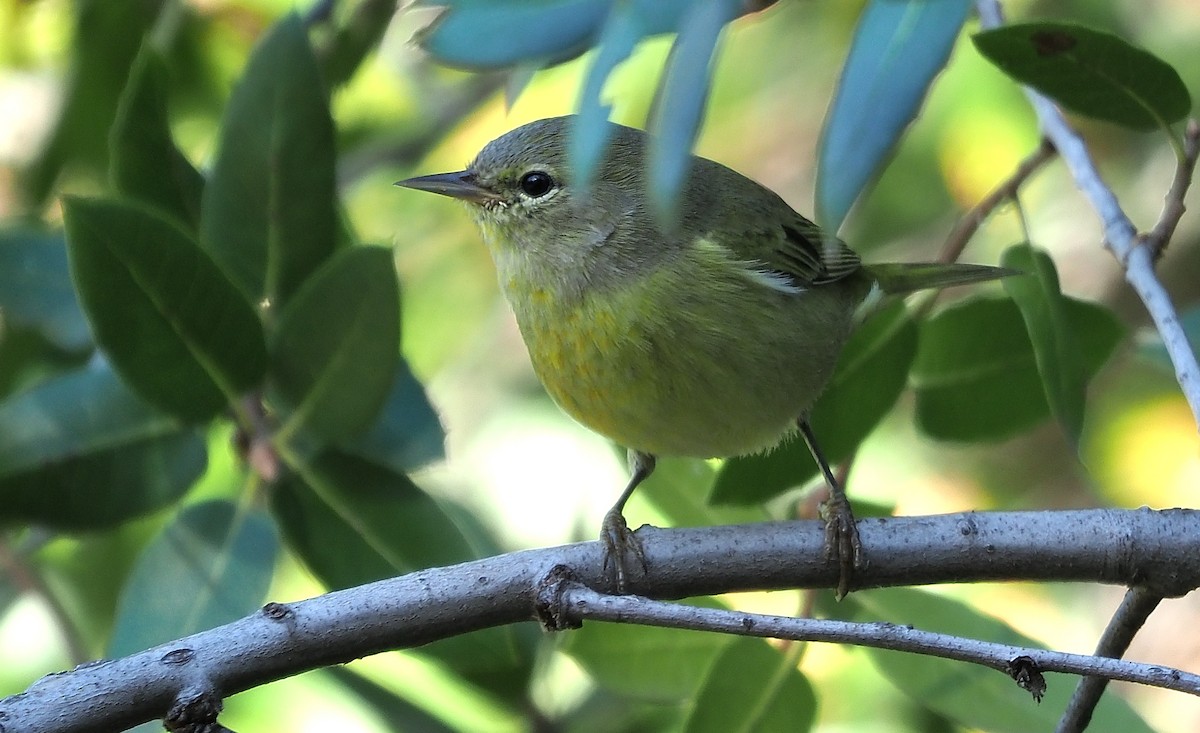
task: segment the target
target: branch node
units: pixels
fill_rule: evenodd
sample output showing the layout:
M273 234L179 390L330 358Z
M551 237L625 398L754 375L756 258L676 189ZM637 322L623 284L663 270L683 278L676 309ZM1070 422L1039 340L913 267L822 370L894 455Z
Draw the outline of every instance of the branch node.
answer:
M1037 662L1030 656L1022 655L1009 660L1004 671L1023 689L1029 692L1037 703L1040 703L1046 690L1046 681Z
M229 729L217 722L217 717L223 708L223 700L211 686L201 688L193 687L186 689L179 693L163 721L164 727L171 733L232 733Z
M188 648L178 648L165 653L160 660L163 664L172 665L185 665L192 661L195 657L195 650Z
M261 609L262 614L268 619L273 621L290 622L294 620L295 616L295 610L289 605L276 602L268 602Z
M546 631L560 631L581 628L583 622L567 612L564 602L564 595L571 585L578 582L574 572L566 565L556 564L538 583L535 605L535 613L538 620Z

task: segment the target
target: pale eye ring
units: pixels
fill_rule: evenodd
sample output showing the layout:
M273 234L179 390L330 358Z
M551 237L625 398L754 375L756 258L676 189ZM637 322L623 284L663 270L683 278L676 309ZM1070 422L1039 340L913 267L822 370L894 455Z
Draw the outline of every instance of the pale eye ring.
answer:
M519 181L520 190L527 195L533 198L540 198L548 194L555 187L555 182L552 176L548 173L538 170L526 172Z

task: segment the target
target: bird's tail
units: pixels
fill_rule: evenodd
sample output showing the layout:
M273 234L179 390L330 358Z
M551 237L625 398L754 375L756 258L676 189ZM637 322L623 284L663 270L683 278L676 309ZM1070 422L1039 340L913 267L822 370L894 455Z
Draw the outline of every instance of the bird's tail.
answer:
M992 280L1004 277L1023 274L1021 271L999 267L969 264L911 263L868 264L865 268L884 295L901 295L925 289L936 289L956 285Z

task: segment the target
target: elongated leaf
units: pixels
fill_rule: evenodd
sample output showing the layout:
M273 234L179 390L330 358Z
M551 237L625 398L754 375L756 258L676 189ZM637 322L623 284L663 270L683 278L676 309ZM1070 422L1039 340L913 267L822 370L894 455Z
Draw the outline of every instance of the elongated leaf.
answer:
M828 389L813 408L810 422L827 460L836 462L848 455L871 431L891 408L905 387L908 372L917 352L917 327L902 303L896 302L883 309L857 329L845 348ZM817 474L817 467L803 441L794 439L764 455L735 458L727 461L720 471L710 496L712 503L752 504L762 502L788 488L802 484Z
M729 731L792 732L810 730L816 714L816 697L809 682L796 668L795 662L762 639L738 637L727 645L707 672L684 727L687 733L725 733Z
M91 335L71 282L65 238L62 233L27 229L0 230L0 308L7 326L20 325L35 329L60 348L67 351L81 351L91 346Z
M1037 730L1054 730L1078 679L1069 675L1047 674L1048 689L1040 705L1005 674L984 667L922 655L875 649L865 649L873 662L894 685L918 703L946 716L967 728L1005 733L1024 733ZM852 620L915 624L923 629L1001 643L1038 647L1042 645L1020 634L1003 622L980 613L962 603L920 590L896 588L873 590L854 594L849 605L855 612ZM1107 733L1151 731L1120 697L1105 694L1087 730Z
M122 95L110 139L110 179L117 190L175 217L194 234L198 231L203 178L173 143L167 111L168 71L165 61L153 47L147 44L143 47L134 63L127 86Z
M178 420L152 408L138 397L105 365L96 365L59 376L0 402L0 477L26 472L42 467L112 450L153 438L175 434L182 427Z
M834 100L825 123L818 152L816 203L818 221L831 232L837 230L862 190L876 175L908 124L913 120L936 74L943 68L972 4L966 0L870 0L859 21Z
M407 473L444 457L444 432L437 414L429 402L424 390L412 374L406 362L400 358L392 385L377 419L365 433L339 444L342 450L401 473Z
M570 157L575 166L578 180L587 186L598 166L610 138L609 114L612 107L602 101L602 93L605 82L616 67L629 56L645 34L645 24L638 10L641 6L635 3L626 3L615 6L605 22L597 44L598 48L580 93L578 115L573 121L570 132Z
M492 545L475 550L460 527L464 512L434 500L402 474L337 451L326 451L312 460L292 466L293 474L278 484L272 495L272 511L277 517L289 547L300 556L316 576L333 589L348 587L431 567L466 561L496 548ZM421 650L445 662L457 672L492 689L511 693L513 686L522 687L531 668L532 641L510 628L493 628L423 646Z
M109 656L122 656L234 620L252 612L262 604L273 573L279 543L275 528L266 513L242 510L227 501L213 501L188 507L144 550L121 595L115 628L108 647Z
M1020 311L1026 327L1048 404L1073 446L1077 447L1083 426L1088 374L1076 343L1076 336L1068 319L1066 299L1061 291L1055 266L1048 254L1026 243L1009 248L1002 257L1002 265L1025 272L1027 276L1006 278L1002 285Z
M1032 347L1018 308L1009 298L977 298L955 305L922 324L919 348L910 379L916 390L916 414L918 426L931 437L947 440L997 440L1007 438L1044 420L1049 411ZM1090 379L1112 352L1124 331L1106 308L1066 298L1064 311L1086 374Z
M535 60L545 63L572 58L585 50L597 35L612 5L611 0L552 0L540 3L501 2L481 3L459 0L440 0L434 4L447 8L441 16L415 38L421 46L441 61L450 65L473 69L505 67L524 60Z
M265 373L266 355L262 328L255 312L187 233L157 213L117 200L69 198L65 210L71 268L78 291L97 340L127 383L149 402L181 418L196 421L211 418L241 391L255 385Z
M1075 112L1136 129L1163 127L1186 116L1191 108L1190 96L1178 73L1162 60L1114 35L1076 25L1046 22L1009 25L975 34L972 39L979 52L1013 79L1037 89Z
M234 90L223 118L219 149L209 183L204 189L200 240L230 278L253 303L263 299L278 307L333 253L339 228L335 203L335 147L327 94L301 20L294 13L281 19L255 49L241 79Z
M0 399L39 383L53 376L83 365L88 354L65 352L48 340L40 331L17 324L6 323L0 336Z
M284 310L271 343L272 377L279 392L293 409L288 418L289 430L302 426L329 440L344 440L364 431L378 415L391 387L398 360L399 340L399 302L398 285L390 250L374 247L356 247L342 250L313 277Z
M673 225L678 215L677 203L678 193L689 171L692 147L698 133L708 95L711 67L722 28L736 16L739 3L732 0L711 0L693 4L680 21L678 32L658 95L653 139L651 143L649 176L652 201L661 222Z
M206 460L204 439L190 430L180 430L175 433L134 442L117 449L96 452L0 478L0 524L34 523L67 530L104 529L167 506L181 498L204 471Z

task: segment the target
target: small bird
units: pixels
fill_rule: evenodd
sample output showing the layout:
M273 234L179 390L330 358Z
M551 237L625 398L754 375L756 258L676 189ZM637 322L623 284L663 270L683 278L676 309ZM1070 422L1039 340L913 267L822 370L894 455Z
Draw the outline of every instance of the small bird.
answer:
M590 182L577 179L567 150L573 116L542 119L517 128L487 144L464 171L409 178L396 184L465 201L494 260L502 290L513 310L537 376L558 405L576 420L628 449L632 477L604 521L605 571L623 593L634 559L646 570L641 545L624 520L623 507L636 487L654 471L656 456L729 457L768 451L798 429L828 482L826 551L840 562L839 598L848 590L852 571L862 563L861 546L851 508L819 448L806 415L827 384L863 305L881 296L993 279L1014 273L1002 268L960 264L862 264L858 254L799 214L771 190L714 161L694 156L679 195L677 225L663 228L650 206L645 162L649 135L634 128L611 124L608 145Z

